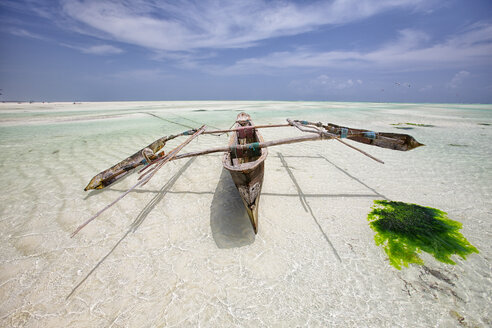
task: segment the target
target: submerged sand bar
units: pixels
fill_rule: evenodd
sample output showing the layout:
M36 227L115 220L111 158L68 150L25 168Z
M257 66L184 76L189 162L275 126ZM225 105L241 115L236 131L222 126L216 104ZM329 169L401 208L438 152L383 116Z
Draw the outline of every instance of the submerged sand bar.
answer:
M295 102L207 102L144 102L0 104L0 182L4 189L0 196L0 326L27 327L232 327L290 327L294 326L333 327L457 326L461 324L483 327L492 325L492 242L492 143L492 105ZM228 173L222 169L220 153L168 163L146 186L137 189L71 239L70 235L76 227L137 182L135 174L103 191L82 191L91 177L160 137L204 125L224 129L230 127L239 111L249 112L256 124L285 123L285 118L326 122L384 132L409 133L426 146L406 153L352 143L384 161L384 166L337 142L322 141L269 148L261 201L259 233L255 236L239 196ZM400 271L390 266L383 250L374 244L374 234L366 218L375 199L395 200L438 208L463 225L462 233L480 252L464 260L454 256L455 266L437 262L429 254L421 254L426 266L413 265ZM227 136L203 135L186 147L185 152L227 145ZM297 136L300 132L288 127L262 130L265 140ZM402 122L408 130L397 129Z

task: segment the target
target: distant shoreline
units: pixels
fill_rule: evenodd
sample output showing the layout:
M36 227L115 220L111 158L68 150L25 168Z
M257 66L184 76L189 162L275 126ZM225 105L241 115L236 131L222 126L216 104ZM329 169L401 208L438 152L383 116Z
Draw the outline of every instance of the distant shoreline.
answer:
M492 103L470 103L462 102L458 103L434 102L393 102L371 101L343 101L321 100L119 100L97 101L40 101L10 100L5 100L0 103L7 104L53 104L57 103L60 104L75 104L73 105L92 103L120 103L124 102L129 103L135 103L150 102L154 103L159 102L176 102L180 103L185 102L191 103L208 102L222 102L220 103L229 102L263 102L268 103L275 102L296 103L300 102L313 103L365 103L388 104L420 104L424 105L428 104L451 105L492 105Z

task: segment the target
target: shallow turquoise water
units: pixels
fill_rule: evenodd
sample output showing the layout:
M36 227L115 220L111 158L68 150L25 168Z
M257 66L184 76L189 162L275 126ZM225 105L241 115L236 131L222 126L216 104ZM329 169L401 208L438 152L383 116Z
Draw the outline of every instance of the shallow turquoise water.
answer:
M295 102L124 102L116 103L0 104L0 181L5 190L0 195L0 326L53 327L121 326L126 327L179 326L231 327L310 326L370 327L421 326L491 326L492 314L486 305L492 303L492 221L492 145L492 105ZM259 235L253 234L238 195L227 173L222 170L220 154L173 162L163 168L147 185L136 190L71 239L69 234L81 223L137 182L134 174L104 191L87 193L83 189L92 176L161 137L206 123L210 128L229 128L240 110L250 113L256 124L284 123L286 118L328 122L352 127L410 134L427 145L406 153L357 144L353 144L386 162L382 165L334 141L326 141L282 146L269 149L260 209ZM448 212L449 218L463 223L462 234L481 251L465 260L455 258L456 266L443 264L424 254L425 267L415 266L399 271L390 266L383 250L374 244L374 233L365 220L374 200L384 198L429 206ZM186 152L227 144L227 136L202 136L187 146ZM301 135L292 128L263 129L265 140ZM411 130L397 129L396 123L428 124L434 127L405 126Z

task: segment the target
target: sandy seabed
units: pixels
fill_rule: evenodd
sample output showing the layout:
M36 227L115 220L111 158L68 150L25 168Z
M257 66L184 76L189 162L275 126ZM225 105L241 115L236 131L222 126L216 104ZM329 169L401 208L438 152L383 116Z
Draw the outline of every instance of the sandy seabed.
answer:
M492 323L492 105L340 103L320 102L208 102L145 102L0 104L0 182L3 187L0 199L0 327L354 327L491 327ZM136 189L71 239L74 229L137 182L136 173L102 191L82 191L92 176L130 155L160 137L205 124L210 128L229 128L239 111L249 112L256 124L283 123L287 117L332 123L378 131L408 133L427 145L405 153L351 143L386 162L382 165L335 141L320 141L269 148L259 212L259 233L254 235L245 210L228 172L223 170L219 153L167 164L146 186ZM424 266L413 265L400 271L391 266L382 248L376 245L366 217L376 199L389 199L439 208L463 224L462 234L481 252L464 259L453 257L457 265L444 264L423 253ZM228 137L200 136L184 149L190 151L225 145ZM262 130L265 140L301 135L292 127ZM395 123L414 123L432 126L405 125ZM173 140L167 149L180 143Z

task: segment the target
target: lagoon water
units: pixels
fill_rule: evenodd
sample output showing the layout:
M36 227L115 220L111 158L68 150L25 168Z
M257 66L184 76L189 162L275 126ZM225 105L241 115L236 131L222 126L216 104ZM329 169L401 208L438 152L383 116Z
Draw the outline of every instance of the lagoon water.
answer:
M360 327L491 327L492 323L492 105L295 102L206 102L145 102L0 104L0 182L3 188L0 199L0 327ZM370 130L411 134L426 146L405 153L354 143L350 143L386 162L381 164L333 140L271 147L265 165L265 177L259 212L259 232L255 237L238 194L227 171L222 170L221 153L170 162L146 185L138 188L82 230L75 238L69 237L76 227L137 182L136 173L102 191L82 191L92 177L162 136L178 133L205 122L210 129L230 127L239 111L249 112L256 124L284 123L286 118L326 122ZM453 257L456 265L443 264L423 252L424 266L412 265L399 271L390 265L383 248L374 244L374 233L366 220L375 199L388 199L438 208L463 225L461 232L481 252L464 258ZM194 151L227 144L227 136L205 135L188 145L184 151ZM261 130L265 140L301 135L292 127ZM175 140L165 147L169 150L180 142Z

